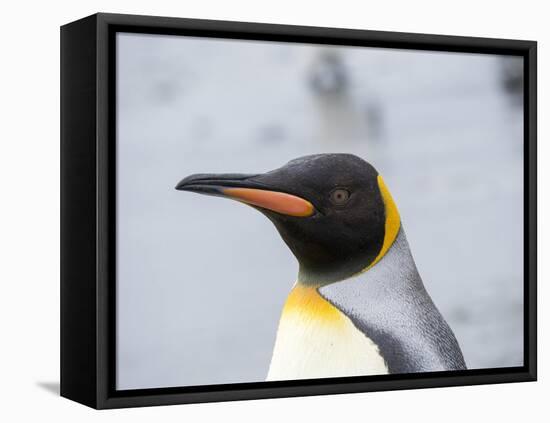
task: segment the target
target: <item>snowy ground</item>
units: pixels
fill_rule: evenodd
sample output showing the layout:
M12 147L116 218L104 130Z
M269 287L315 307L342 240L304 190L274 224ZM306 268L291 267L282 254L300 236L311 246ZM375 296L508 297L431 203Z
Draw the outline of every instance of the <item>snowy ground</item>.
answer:
M280 310L295 279L297 264L271 224L255 210L230 201L174 191L174 186L183 176L199 172L264 172L300 155L323 152L350 152L365 158L379 170L396 199L416 262L430 294L457 335L469 368L522 365L523 253L522 111L502 88L500 74L504 59L493 56L351 48L331 48L315 46L135 35L121 35L118 41L118 277L117 287L118 355L118 388L145 388L264 380L267 371ZM507 58L508 65L520 65L516 58Z

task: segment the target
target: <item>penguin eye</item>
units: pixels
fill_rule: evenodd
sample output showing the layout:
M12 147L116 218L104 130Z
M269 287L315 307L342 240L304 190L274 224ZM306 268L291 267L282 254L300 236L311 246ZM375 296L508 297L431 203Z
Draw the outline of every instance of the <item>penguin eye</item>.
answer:
M348 190L341 188L337 188L332 191L330 195L330 201L335 205L344 205L348 201L350 196L350 192Z

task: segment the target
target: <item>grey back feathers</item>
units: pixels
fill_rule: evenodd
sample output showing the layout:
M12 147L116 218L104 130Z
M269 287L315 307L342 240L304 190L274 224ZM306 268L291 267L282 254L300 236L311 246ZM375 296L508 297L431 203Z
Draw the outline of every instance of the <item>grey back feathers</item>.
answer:
M378 347L388 367L390 373L408 373L466 369L465 363L460 348L452 331L432 301L424 286L412 257L404 231L400 228L398 235L392 246L381 260L369 270L355 277L321 287L319 291L322 296L349 317L356 327L373 341Z

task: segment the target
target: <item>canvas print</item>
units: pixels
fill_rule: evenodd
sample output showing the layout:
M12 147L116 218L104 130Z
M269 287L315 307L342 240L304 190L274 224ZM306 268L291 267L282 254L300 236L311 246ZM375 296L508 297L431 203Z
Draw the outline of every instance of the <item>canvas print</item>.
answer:
M126 33L116 34L116 389L121 390L481 369L523 366L523 60L509 56Z

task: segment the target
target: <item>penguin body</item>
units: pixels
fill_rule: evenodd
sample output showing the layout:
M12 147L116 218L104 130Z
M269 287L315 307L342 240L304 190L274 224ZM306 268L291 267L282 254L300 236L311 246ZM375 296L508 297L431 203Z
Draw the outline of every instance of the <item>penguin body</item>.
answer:
M180 181L176 189L229 198L251 205L270 219L299 263L298 278L286 301L280 320L267 380L301 379L457 370L466 369L462 353L453 333L427 293L413 259L396 205L382 178L370 164L355 156L347 154L320 154L296 159L281 168L262 174L192 175Z

